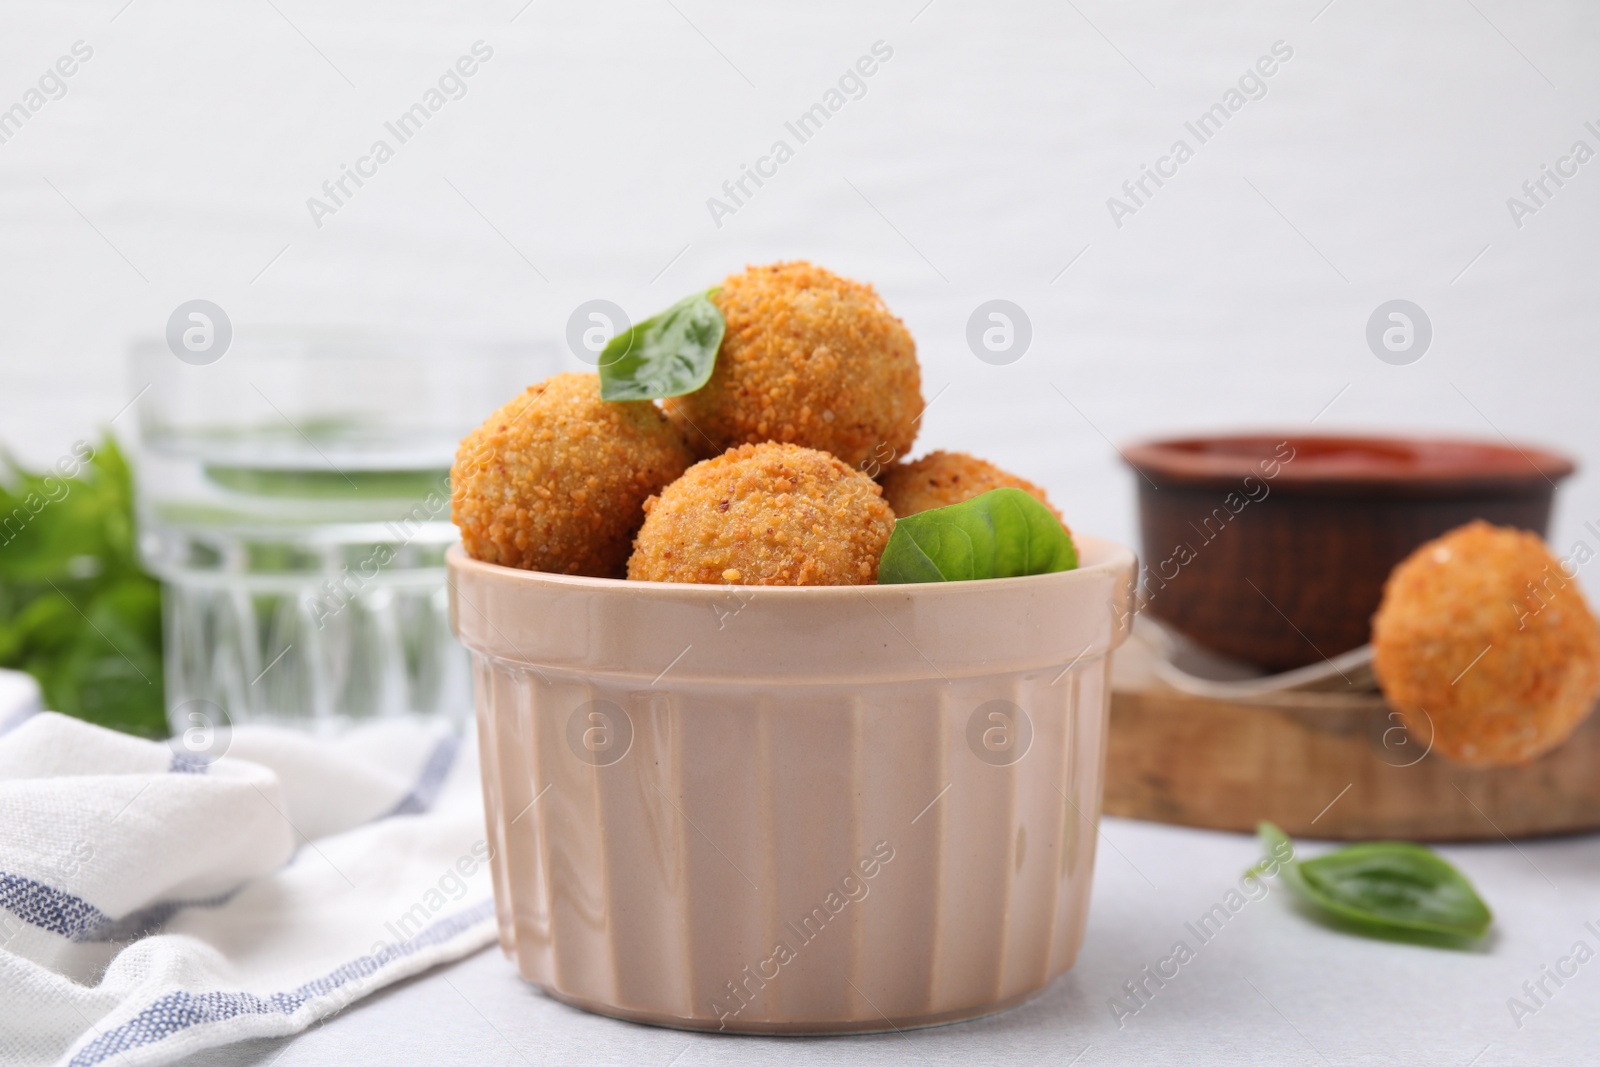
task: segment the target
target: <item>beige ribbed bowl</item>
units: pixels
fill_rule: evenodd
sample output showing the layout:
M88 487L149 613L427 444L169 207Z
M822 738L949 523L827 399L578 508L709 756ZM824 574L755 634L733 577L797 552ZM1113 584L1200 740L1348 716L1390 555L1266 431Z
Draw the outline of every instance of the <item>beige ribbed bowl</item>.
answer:
M1000 1010L1031 995L1073 964L1086 921L1101 793L1110 652L1126 635L1134 555L1118 545L1080 537L1081 568L1047 576L946 584L810 588L692 586L567 577L476 563L454 548L449 556L451 624L473 655L484 786L502 947L524 976L557 998L605 1014L666 1026L774 1033L869 1031L935 1024Z

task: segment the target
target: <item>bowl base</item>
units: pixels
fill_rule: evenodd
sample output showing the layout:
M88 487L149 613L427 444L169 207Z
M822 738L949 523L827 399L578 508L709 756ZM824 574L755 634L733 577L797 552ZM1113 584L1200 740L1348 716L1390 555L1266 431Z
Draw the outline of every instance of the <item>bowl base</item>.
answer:
M631 1009L558 992L534 982L529 983L554 1000L596 1014L630 1022L686 1031L750 1035L773 1035L794 1037L878 1034L936 1027L998 1014L1019 1006L1040 995L1049 986L1050 982L1002 1000L941 1012L893 1018L878 1015L868 1018L816 1020L745 1020L733 1018L721 1021L715 1017L686 1017Z

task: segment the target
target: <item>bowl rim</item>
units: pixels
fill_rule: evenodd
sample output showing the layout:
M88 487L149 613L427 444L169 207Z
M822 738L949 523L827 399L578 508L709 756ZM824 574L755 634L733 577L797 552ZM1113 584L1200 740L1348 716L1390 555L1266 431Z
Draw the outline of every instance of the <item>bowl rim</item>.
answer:
M861 596L868 598L893 599L913 594L926 597L974 595L1007 590L1019 592L1051 585L1074 584L1124 572L1134 574L1137 570L1137 555L1132 549L1109 539L1073 533L1081 562L1086 556L1093 560L1070 570L1030 576L945 582L817 586L783 586L679 583L582 576L530 570L478 560L468 556L459 542L446 549L446 563L448 571L473 573L486 580L559 587L613 595L669 597L698 597L713 601L741 595L815 600Z
M1277 442L1336 445L1379 453L1408 454L1414 462L1336 469L1283 461L1269 480L1278 488L1307 492L1364 489L1389 492L1408 489L1479 491L1521 491L1554 489L1556 480L1572 475L1578 467L1571 457L1536 445L1459 436L1341 432L1308 433L1297 430L1251 430L1191 434L1138 441L1121 449L1123 461L1154 484L1234 489L1247 477L1263 478L1262 464L1274 460L1276 456L1200 451L1197 446L1231 444L1250 445ZM1471 461L1488 455L1499 461L1495 466Z

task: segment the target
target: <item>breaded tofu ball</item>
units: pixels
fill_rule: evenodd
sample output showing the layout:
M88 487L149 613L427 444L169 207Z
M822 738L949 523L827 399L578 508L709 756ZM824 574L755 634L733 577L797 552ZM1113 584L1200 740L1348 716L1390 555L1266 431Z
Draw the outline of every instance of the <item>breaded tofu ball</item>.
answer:
M1526 763L1561 744L1588 715L1600 690L1600 628L1573 577L1534 534L1474 521L1420 547L1390 573L1374 623L1375 669L1385 694L1416 738L1432 737L1432 749L1457 762L1478 767Z
M887 501L898 518L959 503L995 489L1007 487L1020 489L1044 504L1060 520L1061 514L1050 502L1041 488L988 462L965 453L934 451L919 459L886 468L878 477Z
M870 285L856 283L803 261L751 268L727 278L712 298L727 323L712 375L704 388L666 401L667 412L684 424L685 437L702 456L713 456L738 444L781 441L830 452L854 468L873 455L906 454L914 441L923 404L914 342L900 320L891 314Z
M653 403L601 401L597 374L562 373L532 387L493 414L461 442L452 471L452 518L461 531L465 552L474 559L526 569L598 577L621 577L648 497L682 474L693 459L679 432Z
M629 579L704 584L767 585L858 585L875 583L879 560L893 528L894 517L875 482L829 453L780 442L738 446L718 457L698 463L644 505L647 513L628 566Z

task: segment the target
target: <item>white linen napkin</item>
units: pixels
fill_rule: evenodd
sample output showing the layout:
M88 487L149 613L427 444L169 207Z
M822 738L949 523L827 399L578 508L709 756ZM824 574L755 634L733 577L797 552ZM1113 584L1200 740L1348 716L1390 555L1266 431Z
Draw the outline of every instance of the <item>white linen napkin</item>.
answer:
M28 713L29 688L6 679L15 707L0 706L0 1053L0 1063L23 1065L163 1064L205 1048L250 1038L292 1034L381 986L476 950L495 939L495 927L475 751L448 728L402 720L376 721L329 739L265 726L243 726L215 737L205 753L134 738L49 712Z

